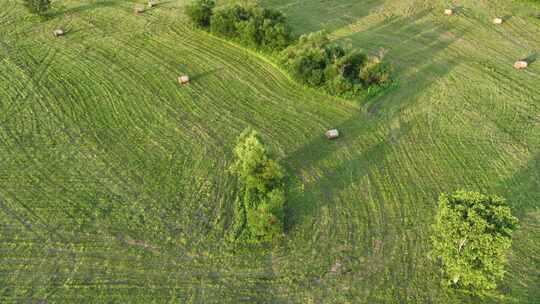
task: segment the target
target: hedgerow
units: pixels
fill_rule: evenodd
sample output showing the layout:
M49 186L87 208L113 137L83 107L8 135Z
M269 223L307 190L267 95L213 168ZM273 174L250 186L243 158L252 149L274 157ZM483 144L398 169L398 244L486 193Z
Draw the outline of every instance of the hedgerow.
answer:
M226 7L218 10L214 10L215 4L214 0L198 0L187 7L186 13L196 25L209 31L216 35L224 37L233 40L249 47L270 52L282 50L290 44L293 39L291 30L284 15L280 11L253 6L245 6L235 5Z
M365 90L383 87L390 83L390 65L383 61L383 52L376 56L370 56L353 49L346 49L339 45L331 42L325 33L319 32L301 36L298 40L294 39L290 28L285 17L281 12L256 6L242 6L237 4L219 9L214 9L215 4L213 0L197 0L186 9L188 15L196 25L216 35L239 43L250 48L274 54L278 58L280 63L297 81L314 88L322 88L332 95L349 96L354 96Z

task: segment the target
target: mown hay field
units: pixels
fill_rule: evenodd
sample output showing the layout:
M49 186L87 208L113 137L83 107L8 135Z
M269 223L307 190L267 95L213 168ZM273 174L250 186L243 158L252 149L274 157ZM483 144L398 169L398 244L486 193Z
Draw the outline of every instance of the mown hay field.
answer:
M0 303L384 303L479 303L440 288L438 266L426 256L438 194L462 188L505 196L522 223L513 245L508 275L500 285L504 303L532 303L540 297L540 209L540 60L521 72L514 69L513 62L524 57L534 62L540 53L540 7L525 2L460 0L455 17L442 16L446 1L411 0L321 1L262 0L260 4L285 11L297 34L326 29L335 41L374 53L382 47L394 66L395 87L369 100L341 100L295 84L267 58L192 28L182 12L186 1L162 1L154 8L136 16L132 1L57 1L54 18L41 23L29 18L17 0L5 0L0 16ZM232 218L235 183L228 173L235 137L248 125L261 132L289 173L285 244L273 250L261 248L232 251L225 239ZM337 127L343 137L328 143L323 132ZM177 76L188 73L192 80L189 86L179 86ZM495 15L507 17L499 27L490 22ZM66 36L55 39L53 29L65 28Z

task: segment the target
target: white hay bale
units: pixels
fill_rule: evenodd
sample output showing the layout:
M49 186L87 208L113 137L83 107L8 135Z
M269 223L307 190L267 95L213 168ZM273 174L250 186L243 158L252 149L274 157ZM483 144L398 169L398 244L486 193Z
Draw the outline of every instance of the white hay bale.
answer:
M53 31L53 33L55 37L59 37L65 35L65 34L64 30L61 29L57 29Z
M524 69L526 69L528 66L528 62L524 61L525 60L521 60L516 62L515 61L514 68L515 68L519 70Z
M326 138L330 140L333 139L335 139L339 137L339 131L336 129L331 129L333 130L328 130L325 134Z
M503 19L501 18L494 18L493 20L493 24L499 25L503 23Z
M455 12L451 9L445 9L444 12L445 15L448 16L452 16L454 13Z
M183 85L189 84L190 80L189 76L185 75L183 75L178 77L178 82Z

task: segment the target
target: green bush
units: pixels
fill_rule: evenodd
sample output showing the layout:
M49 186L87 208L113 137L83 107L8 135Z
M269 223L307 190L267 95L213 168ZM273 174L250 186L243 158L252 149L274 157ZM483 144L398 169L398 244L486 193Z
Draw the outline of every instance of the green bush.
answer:
M186 8L186 13L189 18L198 26L203 28L207 28L210 26L210 22L213 12L215 5L215 0L197 0L190 4Z
M222 36L228 38L233 38L238 36L239 32L238 27L243 25L240 23L248 20L246 10L242 7L238 5L225 9L219 10L215 12L211 19L211 32L217 35Z
M498 197L487 196L473 192L459 191L451 195L441 195L439 199L439 207L435 227L435 234L432 239L433 245L432 255L436 257L442 262L444 277L443 284L475 295L484 295L495 289L497 280L501 279L505 273L504 269L507 262L506 255L511 246L511 241L512 232L517 228L517 220L511 213L510 209L504 200Z
M360 69L358 77L361 81L364 85L364 86L368 87L372 85L379 85L388 83L390 80L390 67L382 62L378 57L373 57Z
M278 240L283 233L283 208L285 201L284 180L284 173L280 165L274 160L270 158L267 149L257 133L247 128L239 137L234 151L235 161L231 169L232 173L238 178L241 194L236 201L234 230L236 239L241 239L249 242L258 243L273 242Z
M348 50L336 44L331 43L324 32L319 32L302 36L297 43L284 50L281 55L281 62L286 69L290 72L295 79L307 85L314 87L322 87L331 94L340 95L349 94L354 95L366 88L385 85L390 81L390 70L388 66L382 62L382 53L378 56L368 58L368 56L355 50Z
M23 0L24 5L30 13L35 14L41 16L45 16L51 5L50 0Z
M276 10L261 8L257 6L251 7L246 7L238 5L234 5L216 11L212 17L210 23L210 28L211 32L217 35L231 39L250 47L267 51L280 51L289 45L293 39L290 29L283 14Z

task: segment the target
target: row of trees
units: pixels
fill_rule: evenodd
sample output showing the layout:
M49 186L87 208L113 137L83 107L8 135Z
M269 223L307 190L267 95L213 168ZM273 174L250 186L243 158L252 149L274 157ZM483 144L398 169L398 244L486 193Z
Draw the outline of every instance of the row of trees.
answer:
M369 56L356 50L348 49L331 42L327 35L322 32L305 35L295 39L285 17L281 12L256 6L245 6L235 5L216 9L214 0L197 0L186 7L186 13L196 25L214 34L240 43L251 48L276 54L280 63L297 81L314 88L322 88L332 95L353 96L367 89L381 87L390 83L390 66L383 62L383 52L376 56Z
M214 10L216 3L212 0L198 0L186 7L186 13L196 25L220 36L233 40L250 47L270 52L279 51L288 46L292 40L292 33L283 14L276 10L261 8L257 6L245 6L235 5L223 8L218 10Z

